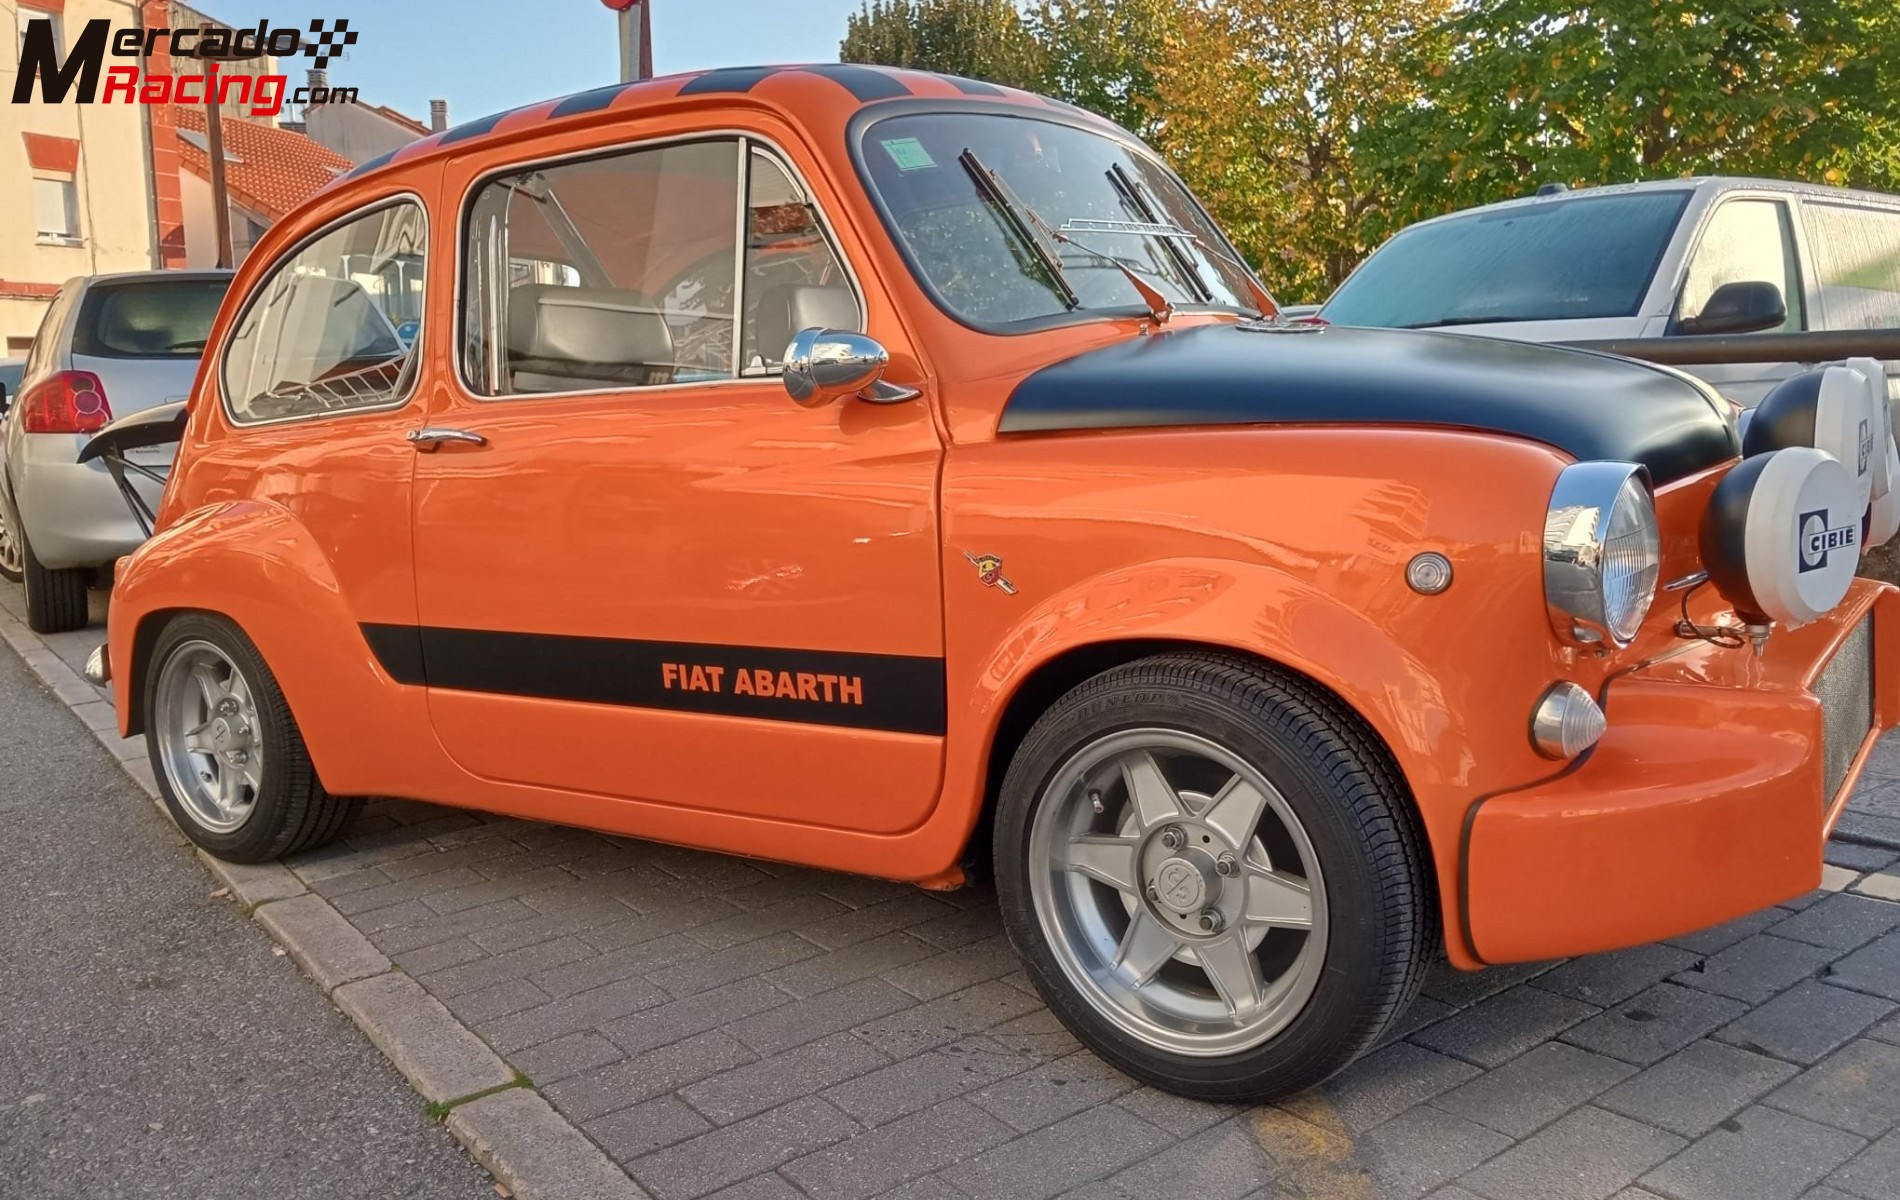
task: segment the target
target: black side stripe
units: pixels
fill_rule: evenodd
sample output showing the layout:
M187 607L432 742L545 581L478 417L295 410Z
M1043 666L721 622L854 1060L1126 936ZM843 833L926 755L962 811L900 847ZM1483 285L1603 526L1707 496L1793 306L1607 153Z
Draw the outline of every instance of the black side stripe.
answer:
M496 113L455 126L442 134L437 144L441 147L490 133L498 122L515 110Z
M627 88L634 85L623 83L617 83L569 95L558 103L548 114L549 120L601 110L608 106Z
M779 67L747 67L743 68L727 68L708 71L689 80L680 88L679 95L731 93L747 93L764 79L784 69Z
M908 85L894 75L871 67L842 63L816 65L802 68L805 72L822 76L842 86L862 103L913 95Z
M358 164L340 178L345 179L351 179L368 173L388 164L395 156L401 146Z
M364 624L364 638L386 672L400 683L472 692L941 736L945 728L945 672L942 658L782 648L663 642L496 631Z

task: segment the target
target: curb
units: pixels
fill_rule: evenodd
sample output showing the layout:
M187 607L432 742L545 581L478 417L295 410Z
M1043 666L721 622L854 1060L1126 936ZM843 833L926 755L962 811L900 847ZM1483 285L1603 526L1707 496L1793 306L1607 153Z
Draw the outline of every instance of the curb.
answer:
M224 862L195 849L197 859L220 885L401 1073L473 1159L519 1200L647 1200L647 1193L449 1010L397 967L290 868L279 862L252 865ZM153 803L177 845L190 845L165 807L141 737L120 738L109 701L13 615L0 608L0 637L56 698L72 711Z

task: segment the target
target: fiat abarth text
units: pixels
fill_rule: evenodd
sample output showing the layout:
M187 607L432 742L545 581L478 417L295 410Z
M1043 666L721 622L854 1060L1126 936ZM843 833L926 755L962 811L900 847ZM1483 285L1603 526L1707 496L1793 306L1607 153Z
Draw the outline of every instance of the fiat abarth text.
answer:
M435 134L351 172L268 232L234 278L188 401L96 433L84 453L108 459L162 439L180 443L147 543L120 564L96 676L112 680L122 730L146 735L166 804L200 847L239 862L304 851L338 834L365 796L397 796L947 888L993 873L1009 935L1050 1008L1096 1052L1135 1077L1200 1098L1265 1098L1315 1084L1390 1031L1439 953L1465 969L1624 947L1724 921L1814 888L1826 836L1878 734L1900 718L1900 592L1854 576L1861 551L1900 525L1900 465L1886 402L1861 364L1820 368L1782 384L1743 428L1732 406L1686 375L1606 355L1436 333L1290 325L1184 185L1130 134L1072 107L965 78L839 65L721 70L586 91Z

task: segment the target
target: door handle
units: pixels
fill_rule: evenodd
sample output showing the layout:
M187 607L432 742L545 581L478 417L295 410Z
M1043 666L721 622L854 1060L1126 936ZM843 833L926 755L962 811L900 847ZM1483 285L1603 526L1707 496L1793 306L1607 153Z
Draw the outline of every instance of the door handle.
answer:
M479 446L487 444L487 439L478 433L458 429L435 427L425 427L409 431L406 435L407 439L418 451L432 452L444 443L459 443Z

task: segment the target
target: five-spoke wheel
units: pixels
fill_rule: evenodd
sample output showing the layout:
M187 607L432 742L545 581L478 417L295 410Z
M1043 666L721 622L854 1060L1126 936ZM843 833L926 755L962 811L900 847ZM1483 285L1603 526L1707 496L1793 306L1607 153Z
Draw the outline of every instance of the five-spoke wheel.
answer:
M1376 1041L1415 994L1427 957L1432 916L1410 800L1378 739L1341 704L1308 682L1249 661L1208 654L1182 654L1134 662L1086 681L1054 704L1022 740L1003 783L995 827L997 877L1006 926L1043 996L1080 1039L1130 1074L1184 1094L1227 1100L1262 1099L1315 1084Z

